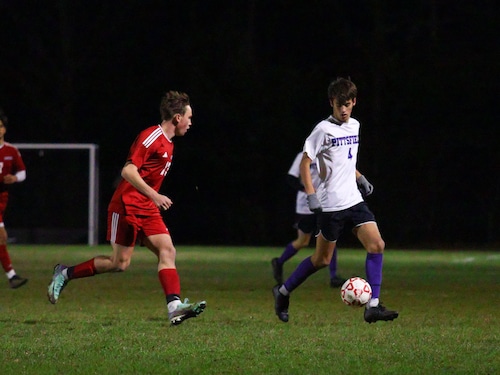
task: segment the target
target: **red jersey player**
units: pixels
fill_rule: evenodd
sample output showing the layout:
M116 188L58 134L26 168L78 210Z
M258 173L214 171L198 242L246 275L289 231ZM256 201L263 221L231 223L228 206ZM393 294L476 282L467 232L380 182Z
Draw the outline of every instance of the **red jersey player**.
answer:
M108 256L98 256L79 264L69 267L59 264L54 267L53 277L48 289L48 297L52 305L56 303L62 291L70 280L86 277L108 272L118 272L125 271L129 265L136 241L140 241L158 257L158 274L166 299L168 310L168 317L172 325L177 325L189 318L198 316L206 308L206 302L189 303L187 299L181 303L180 294L180 282L175 263L176 252L169 231L163 221L160 210L167 210L172 204L172 199L158 192L171 164L174 146L172 141L175 136L183 136L191 126L192 110L187 94L169 90L162 98L160 108L162 121L159 125L151 126L139 133L130 149L128 157L121 174L123 178L119 183L108 207L108 218L107 237L112 247L112 254Z
M7 248L7 241L8 235L4 223L3 216L7 206L8 200L8 194L9 186L15 183L24 181L26 177L26 169L20 153L18 149L4 140L8 120L2 109L0 109L0 262L9 280L9 284L11 288L15 289L24 285L28 280L17 275L12 265L10 257Z

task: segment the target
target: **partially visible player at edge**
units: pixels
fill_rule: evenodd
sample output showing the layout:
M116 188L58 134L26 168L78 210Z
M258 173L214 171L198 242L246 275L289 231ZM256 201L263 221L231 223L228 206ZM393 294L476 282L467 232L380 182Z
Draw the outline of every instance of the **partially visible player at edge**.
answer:
M296 155L296 156L287 174L287 183L296 191L295 218L294 228L297 230L297 237L287 245L280 256L272 259L271 262L274 280L279 284L283 284L283 267L286 262L298 253L299 250L309 245L312 235L316 232L317 222L315 212L310 211L307 204L307 195L304 191L304 187L300 177L300 162L302 158L302 151ZM335 249L329 267L330 285L333 289L342 286L346 280L337 274L337 249ZM317 165L314 160L310 166L313 185L316 186L320 181Z
M24 181L26 177L26 168L20 153L16 147L5 141L6 128L8 124L8 118L0 107L0 261L8 279L10 287L14 289L18 288L26 284L28 280L18 275L13 267L7 248L7 243L8 235L4 223L3 216L7 206L9 194L9 186L15 183Z
M158 192L172 162L174 145L172 140L176 136L184 136L192 124L192 108L187 94L175 91L169 91L162 97L160 107L161 123L147 128L139 133L131 147L121 174L123 178L118 185L108 207L108 220L107 237L112 247L112 254L108 256L98 256L79 264L68 267L58 263L54 268L53 276L48 288L48 299L53 305L58 301L60 294L70 280L82 278L104 273L125 271L130 264L136 240L138 240L158 257L158 276L165 295L171 325L177 325L189 318L197 317L206 308L206 302L189 303L188 299L181 303L180 294L180 279L175 265L176 251L169 232L163 221L160 211L169 209L174 202L168 197Z
M382 280L383 254L385 246L374 217L357 186L357 181L365 179L356 168L359 140L359 122L350 116L356 103L357 89L351 79L339 78L329 84L328 96L333 112L328 118L318 123L305 141L300 168L309 208L319 215L319 232L314 253L302 261L284 284L275 286L272 290L275 303L275 313L281 321L288 322L289 318L288 312L290 293L318 270L329 265L339 235L346 224L351 225L353 232L367 251L365 266L366 277L372 288L372 297L364 309L364 320L369 323L393 320L398 317L398 312L386 309L379 301ZM311 177L310 164L315 158L319 164L321 183L315 190Z

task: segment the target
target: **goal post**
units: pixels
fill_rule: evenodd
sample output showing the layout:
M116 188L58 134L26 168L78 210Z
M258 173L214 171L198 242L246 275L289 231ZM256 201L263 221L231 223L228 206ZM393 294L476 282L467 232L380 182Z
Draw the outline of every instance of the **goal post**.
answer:
M87 210L88 215L87 226L87 242L89 246L98 245L98 237L99 197L99 179L98 156L98 145L90 143L14 143L12 144L20 150L26 165L27 171L27 182L34 173L30 172L30 166L22 150L34 150L39 152L42 156L45 150L65 151L78 150L88 151L88 163L87 167L74 164L74 168L87 168L88 172L88 188L87 195L88 199ZM69 171L58 170L56 165L53 170L43 171L47 174L45 179L50 184L55 173L64 173ZM62 202L61 205L68 204L70 210L72 204L78 204L81 202ZM72 187L71 182L68 182L68 190ZM58 212L54 212L55 215L61 215L64 213ZM71 174L68 173L69 178L71 179ZM12 211L17 210L13 206ZM61 207L54 207L55 210ZM52 191L49 187L46 189ZM74 182L77 184L82 182ZM57 164L57 157L55 164ZM63 161L63 159L58 160Z

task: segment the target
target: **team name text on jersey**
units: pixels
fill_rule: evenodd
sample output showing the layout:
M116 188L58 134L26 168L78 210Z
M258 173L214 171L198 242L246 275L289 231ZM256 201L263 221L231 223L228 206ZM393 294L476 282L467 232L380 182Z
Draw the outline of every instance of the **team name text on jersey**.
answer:
M333 147L337 146L341 146L355 144L359 143L358 135L352 135L350 136L341 137L335 138L331 138L332 146Z

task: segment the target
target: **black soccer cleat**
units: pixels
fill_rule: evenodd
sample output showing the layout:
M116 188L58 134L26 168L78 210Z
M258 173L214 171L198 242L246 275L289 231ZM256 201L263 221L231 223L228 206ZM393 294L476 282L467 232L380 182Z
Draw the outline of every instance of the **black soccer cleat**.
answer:
M273 276L277 283L281 285L283 282L283 265L281 264L279 264L278 258L273 258L271 262L273 271Z
M275 303L275 312L279 319L284 322L288 322L289 318L288 312L289 302L289 296L285 296L279 292L280 285L277 285L273 287L272 292L274 297Z
M380 304L378 306L374 307L365 308L364 315L364 320L369 323L374 323L378 321L391 321L397 318L399 314L397 311L388 310Z
M340 276L335 276L334 278L330 279L330 287L333 288L338 288L342 286L347 280L348 279L343 278Z
M15 275L13 277L9 279L9 282L10 288L15 289L16 289L24 285L28 282L28 279L20 277L21 276Z

